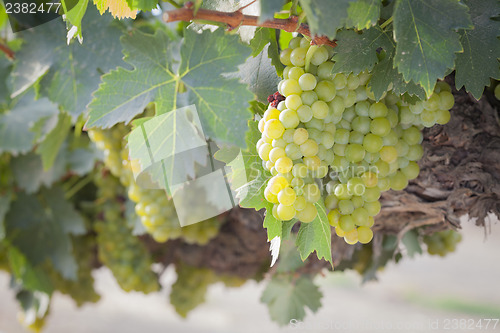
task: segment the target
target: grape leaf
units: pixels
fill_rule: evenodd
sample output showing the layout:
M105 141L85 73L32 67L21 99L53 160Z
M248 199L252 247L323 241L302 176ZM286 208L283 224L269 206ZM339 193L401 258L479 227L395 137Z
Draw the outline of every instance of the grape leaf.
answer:
M129 8L137 10L146 11L150 11L155 8L156 8L158 4L158 0L127 0L128 6Z
M82 20L87 10L89 0L80 0L75 2L75 0L61 0L61 3L65 12L65 16L64 18L68 25L72 25L72 29L76 29L76 31L72 36L68 33L67 43L68 42L75 37L78 37L79 40L83 40L82 29Z
M53 166L49 170L45 171L43 167L43 163L41 157L33 152L13 158L11 162L12 169L15 181L19 187L29 193L33 193L39 190L42 185L49 187L63 176L66 172L65 163L67 161L63 150L58 153Z
M81 176L91 172L94 168L95 163L98 159L98 155L102 152L96 148L95 149L85 148L79 148L72 150L67 153L67 162L68 168L71 172Z
M311 223L302 223L299 230L296 243L302 260L305 261L310 254L315 250L318 258L319 259L324 258L333 265L331 250L331 228L326 213L326 209L323 202L318 202L314 204L318 211L316 218Z
M2 2L0 2L0 29L4 27L4 26L8 21L8 16L7 16L5 8Z
M348 27L354 27L359 30L366 29L376 24L380 16L381 0L358 0L355 2L350 2L348 10Z
M48 134L37 148L37 152L41 157L44 169L47 170L51 168L55 160L62 145L65 140L72 125L71 117L68 113L60 112L57 118L57 124L53 130Z
M57 186L42 190L39 197L22 193L18 194L17 200L13 202L6 218L7 237L26 257L31 264L35 266L49 259L57 270L67 279L76 280L77 264L72 254L72 244L70 235L77 235L85 233L84 221L70 202L66 201L63 190Z
M454 31L461 28L468 29L472 27L467 7L458 1L452 0L433 1L429 0L397 0L394 11L394 38L397 43L394 63L407 82L411 80L422 86L428 96L432 93L437 79L443 78L448 68L452 68L454 64L455 53L463 50L459 40L459 35Z
M0 115L0 153L5 152L9 152L15 154L28 152L33 146L35 139L35 134L31 131L36 122L50 117L58 113L57 105L50 102L46 97L35 101L33 92L29 92L24 95L13 102L9 110Z
M249 128L245 136L247 148L240 151L243 159L243 168L241 164L230 164L232 170L231 175L232 182L231 186L236 190L240 205L245 208L253 208L257 210L268 207L268 203L264 197L264 191L267 181L271 176L269 172L263 168L262 163L257 151L255 144L260 138L261 134L258 128L258 123L255 121L250 121L248 127ZM230 147L223 147L215 154L215 158L228 164L233 161L232 157L229 161L226 156L231 156L228 150L234 149ZM280 236L279 233L273 236Z
M196 105L205 132L211 138L236 144L244 148L244 138L241 134L247 130L247 122L251 117L250 111L246 109L253 95L246 87L235 79L224 79L221 74L236 71L239 64L243 63L252 50L247 46L240 43L237 36L225 35L223 29L218 29L214 32L203 31L200 35L190 29L186 29L180 50L180 66L174 70L172 66L176 44L159 28L153 36L137 31L123 38L125 61L134 66L132 71L121 68L103 77L103 83L95 94L95 99L90 105L90 115L87 126L110 127L121 121L127 122L142 111L147 104L154 101L157 105L157 112L161 114L177 108L177 95L182 86L185 90L186 103Z
M274 16L275 13L280 11L284 4L284 0L266 0L258 2L260 3L260 7L261 13L259 18L259 22L263 22L267 20L271 20L275 17Z
M67 47L64 24L59 20L54 20L38 27L23 32L22 36L26 43L16 55L16 61L12 76L12 95L17 96L39 80L40 93L61 106L72 115L73 119L78 118L85 110L99 84L101 73L106 72L118 65L122 64L119 40L121 31L116 24L112 24L112 18L108 15L101 17L95 8L89 9L83 20L83 26L87 29L85 35L86 41L85 45L74 43Z
M272 213L273 205L272 203L266 203L265 207L266 211L264 220L263 227L267 229L268 241L272 240L276 237L281 237L282 233L282 221L276 219Z
M285 66L281 63L280 58L280 52L278 44L277 33L274 29L269 29L269 36L270 42L268 50L268 56L271 60L272 65L275 67L276 73L279 77L282 77L283 71ZM285 31L281 31L280 34L280 38L283 32Z
M21 283L23 288L31 291L44 292L48 294L52 293L54 289L50 279L41 267L33 267L24 254L19 251L16 247L10 246L8 248L8 256L9 264L13 274Z
M255 34L251 41L250 42L250 46L252 50L251 56L254 57L261 53L265 46L270 43L271 39L271 34L270 32L272 29L260 27L256 29Z
M376 100L378 101L388 89L391 83L393 87L392 92L398 95L402 95L406 93L417 96L421 99L425 99L425 92L422 87L416 84L412 81L407 82L403 79L403 75L395 68L393 66L394 48L391 53L386 53L386 57L375 65L372 71L372 76L368 85L374 94Z
M309 277L300 277L295 281L291 281L289 277L283 277L273 276L263 293L261 298L261 302L266 303L268 307L271 318L280 325L288 325L292 319L301 320L305 317L305 307L315 312L321 307L321 301L322 295L318 288Z
M349 4L354 0L300 0L301 7L307 16L307 21L309 25L312 35L325 35L331 39L335 39L337 32L337 30L345 25L348 15L348 10Z
M107 10L108 10L113 17L121 19L122 18L129 18L136 19L137 10L130 9L126 0L93 0L101 15Z
M469 7L472 20L474 26L474 30L459 30L460 40L465 52L457 54L455 63L456 67L455 83L458 90L463 86L478 100L484 91L484 87L490 85L490 77L500 80L500 67L497 59L500 55L500 41L497 37L500 33L500 21L491 19L491 18L500 15L500 6L498 1L494 0L466 0L465 2Z
M241 82L245 83L249 85L249 90L253 92L257 96L257 100L267 104L267 97L277 91L277 86L280 80L276 73L276 69L272 66L271 61L267 56L269 46L265 46L263 50L257 56L248 58L245 63L240 66L238 72L227 75L225 76L229 78L239 78Z
M365 70L371 70L377 61L377 49L381 47L388 51L394 48L392 39L388 34L379 27L374 27L360 33L350 30L343 30L338 33L337 38L337 44L333 58L334 64L332 71L334 73L348 73L352 72L355 74Z

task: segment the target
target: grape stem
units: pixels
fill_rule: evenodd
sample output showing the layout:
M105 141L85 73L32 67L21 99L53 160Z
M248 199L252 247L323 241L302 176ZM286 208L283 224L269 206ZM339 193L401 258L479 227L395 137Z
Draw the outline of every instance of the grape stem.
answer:
M15 59L15 55L14 51L11 50L7 45L0 43L0 51L4 52L9 59L13 60Z
M275 19L259 22L259 16L244 15L240 9L233 12L225 12L203 9L199 8L195 15L193 6L184 6L186 7L164 12L163 21L168 22L202 20L223 23L227 25L230 30L234 29L240 26L256 26L283 30L289 32L297 32L312 38L312 44L319 45L329 45L335 48L336 42L329 39L325 36L316 36L312 37L308 25L304 24L299 24L298 16L292 16L287 19Z

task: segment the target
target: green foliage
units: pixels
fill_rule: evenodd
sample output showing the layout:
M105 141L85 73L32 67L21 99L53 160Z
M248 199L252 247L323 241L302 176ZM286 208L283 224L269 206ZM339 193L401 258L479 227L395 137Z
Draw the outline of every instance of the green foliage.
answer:
M77 37L81 40L83 39L82 26L82 21L85 14L88 6L89 0L85 0L77 1L72 7L74 0L61 0L61 3L65 12L65 18L69 29L71 25L72 26L76 27L77 31L73 38Z
M365 70L371 71L378 60L377 55L377 49L382 48L388 53L394 48L392 39L390 35L379 27L374 27L357 34L354 30L344 30L338 33L338 42L333 59L335 62L332 73L351 73L357 74Z
M421 255L422 251L416 230L411 230L404 235L401 241L405 246L409 257L414 257L416 253Z
M263 22L274 18L274 14L279 11L282 8L285 1L283 0L268 0L264 1L260 1L260 6L261 14L258 21Z
M67 136L72 124L71 117L69 114L61 112L58 116L56 126L47 135L41 144L38 146L37 151L40 155L42 160L44 169L47 170L51 168L54 163L59 151Z
M268 305L271 318L279 324L284 325L289 324L291 319L302 320L305 316L305 308L308 308L315 313L321 305L320 299L323 297L317 286L313 283L311 279L307 277L301 277L294 281L287 277L275 277L269 282L260 300Z
M455 62L456 70L455 80L456 88L459 89L464 86L476 99L480 98L484 90L484 86L490 85L490 78L500 79L500 69L498 58L500 54L500 40L496 37L500 35L500 21L492 19L500 14L500 6L497 0L468 0L464 2L469 6L472 22L475 29L469 30L463 29L459 31L461 43L464 51L458 54Z
M86 110L86 106L90 101L93 93L99 85L101 73L106 72L118 65L122 64L119 40L122 31L111 21L111 16L100 16L94 8L89 10L82 23L86 29L84 46L74 42L67 47L65 30L61 20L54 20L38 27L23 32L22 36L25 41L24 47L16 54L15 67L11 75L13 96L17 96L35 84L41 95L49 98L52 102L57 103L75 119Z
M460 29L472 29L471 22L467 7L456 0L433 1L429 0L397 0L394 10L394 38L397 43L394 64L398 66L398 70L403 74L405 81L412 80L422 86L429 97L432 92L437 79L443 78L447 70L453 67L456 52L464 51L459 41L459 36L455 30Z
M0 114L0 153L7 152L14 154L25 153L29 151L37 141L33 126L40 121L43 122L52 117L57 115L58 111L56 105L50 102L46 97L36 101L32 92L28 92L21 97L12 102L6 112Z
M380 16L380 10L382 2L381 0L358 0L355 2L350 2L348 9L348 16L347 27L354 27L359 30L366 29L376 24Z
M326 209L322 201L315 203L318 213L315 219L309 223L302 223L299 230L296 243L302 260L306 260L309 255L314 251L319 259L323 258L329 262L333 266L331 250L331 228L326 213Z
M347 21L347 13L350 3L354 0L301 0L300 3L303 10L307 17L309 26L312 34L315 35L325 35L331 39L336 39L337 30L344 26Z
M7 236L11 243L21 251L32 265L42 264L45 260L51 260L55 269L68 279L76 279L77 265L72 254L72 245L70 235L77 235L85 232L84 224L80 215L64 197L64 192L58 186L53 188L41 191L40 196L30 195L19 193L17 199L11 204L11 208L7 214L6 219Z
M245 63L240 66L238 72L228 76L229 77L235 77L239 78L241 82L248 84L249 88L256 96L258 101L266 103L267 101L267 97L276 91L276 87L280 79L277 75L275 67L273 67L272 61L268 56L269 52L269 46L265 45L262 51L254 57L250 57Z
M180 46L181 63L175 71L172 66L172 62L179 55L176 51L178 45L168 37L160 28L155 35L149 35L136 31L131 35L123 38L125 60L135 67L132 71L121 68L103 77L103 83L95 94L96 98L90 105L90 115L88 126L109 127L121 121L129 122L134 116L140 113L148 103L154 101L157 106L157 112L161 114L185 105L196 104L203 126L209 137L220 140L232 142L244 148L243 138L240 134L246 130L250 113L244 109L251 95L243 84L239 84L236 79L223 79L220 74L234 71L250 54L250 48L237 41L237 36L225 36L221 28L212 33L205 31L201 34L188 29ZM177 99L182 85L187 91L186 101L183 105ZM159 62L158 59L165 59L167 63Z

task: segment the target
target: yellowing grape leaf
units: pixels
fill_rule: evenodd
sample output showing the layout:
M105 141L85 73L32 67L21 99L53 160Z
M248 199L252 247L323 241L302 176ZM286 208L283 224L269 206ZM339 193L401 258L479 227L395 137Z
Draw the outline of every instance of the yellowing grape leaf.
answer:
M126 0L93 0L94 3L99 11L101 15L108 9L113 17L121 19L124 18L130 18L135 19L137 14L137 10L132 10L129 6Z

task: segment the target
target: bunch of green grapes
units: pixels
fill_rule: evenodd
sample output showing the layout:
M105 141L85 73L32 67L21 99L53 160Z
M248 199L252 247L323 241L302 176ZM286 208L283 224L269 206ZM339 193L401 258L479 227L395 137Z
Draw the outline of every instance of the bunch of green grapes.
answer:
M94 288L94 280L91 273L93 269L93 257L92 252L95 245L95 238L91 236L85 236L83 237L73 238L73 254L78 264L77 279L74 281L65 279L55 270L50 270L50 276L54 288L62 293L70 296L76 303L79 307L86 303L96 303L100 298L99 294L97 294Z
M334 50L326 46L310 45L309 39L297 37L291 40L288 48L281 52L280 60L286 66L283 72L284 79L278 84L278 92L269 98L270 103L258 126L262 136L255 145L264 167L272 173L264 192L266 200L274 205L271 213L279 220L289 220L295 218L305 223L312 222L317 216L316 202L324 197L330 224L335 227L337 235L350 244L371 242L374 217L380 212L381 206L379 199L382 192L390 189L401 190L408 186L408 181L417 177L419 172L417 161L423 156L421 128L446 123L450 117L449 110L455 102L447 83L439 82L429 99L408 105L400 96L388 91L378 103L368 85L371 78L369 73L331 74L334 63L330 60Z
M218 234L221 225L220 221L213 219L185 227L181 227L175 209L173 202L168 197L164 190L150 189L143 188L136 184L133 174L133 166L128 157L128 151L126 147L126 142L122 139L128 132L127 128L123 125L119 125L108 130L93 129L89 131L89 136L104 153L105 157L105 164L111 171L113 175L119 178L121 183L128 188L128 197L136 204L135 210L147 232L158 242L162 243L172 239L183 238L187 243L206 244Z
M214 271L207 268L198 268L181 264L176 266L177 278L176 282L173 284L170 296L170 301L178 314L185 318L188 314L188 313L199 305L205 302L205 297L208 287L214 283L221 282L227 287L240 287L248 280L237 276L227 275L217 275Z
M106 174L96 178L95 182L98 188L98 203L101 203L101 212L95 225L95 230L97 234L98 256L99 260L111 270L121 288L126 291L141 291L145 293L153 292L158 290L159 286L156 274L151 269L152 261L148 251L138 238L132 235L132 230L128 226L124 217L124 208L123 201L120 197L120 190L121 186L118 179L110 174Z
M7 271L5 272L10 272L10 266L8 261L7 254L1 246L0 247L0 270Z
M457 245L462 239L461 234L453 230L444 230L428 235L424 236L424 242L427 246L427 252L432 255L444 256L449 253L455 251Z
M216 275L212 270L205 268L197 268L181 264L176 267L177 278L176 282L172 285L172 289L170 295L170 302L174 307L177 313L184 318L188 315L188 313L199 305L205 302L205 296L209 285L213 284L216 280Z

